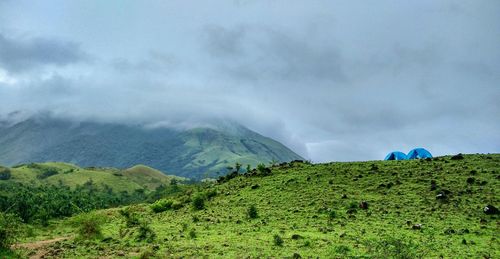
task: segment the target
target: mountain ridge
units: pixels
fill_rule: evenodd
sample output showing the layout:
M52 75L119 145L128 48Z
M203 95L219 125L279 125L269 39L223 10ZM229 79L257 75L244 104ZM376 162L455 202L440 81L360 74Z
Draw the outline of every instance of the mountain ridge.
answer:
M181 129L162 127L147 127L139 125L85 121L78 122L45 116L32 118L13 124L4 123L0 125L0 163L9 166L24 163L54 161L71 163L81 166L96 166L126 168L139 164L144 164L165 172L171 173L188 178L199 179L216 176L225 173L226 167L232 166L236 163L254 166L272 161L284 162L303 158L278 142L263 136L236 123L220 123L213 127L197 127L189 129Z

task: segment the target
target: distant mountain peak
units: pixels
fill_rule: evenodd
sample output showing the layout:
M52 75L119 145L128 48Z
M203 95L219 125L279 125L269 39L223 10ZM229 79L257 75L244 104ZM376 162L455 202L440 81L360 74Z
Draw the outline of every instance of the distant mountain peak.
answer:
M184 177L199 179L207 177L215 177L219 174L227 173L227 166L233 166L236 162L247 165L255 166L260 163L267 163L271 161L289 161L302 158L280 143L250 130L243 126L234 122L221 120L205 123L177 126L165 124L159 125L109 123L86 121L77 121L46 116L38 116L17 123L0 124L0 164L11 166L16 164L34 162L57 161L73 163L82 166L96 166L126 168L141 164Z

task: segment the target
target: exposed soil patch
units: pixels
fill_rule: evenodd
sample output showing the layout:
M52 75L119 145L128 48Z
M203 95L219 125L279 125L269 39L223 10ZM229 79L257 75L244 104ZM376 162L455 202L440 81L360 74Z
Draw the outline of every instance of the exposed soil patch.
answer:
M14 249L25 249L31 251L35 252L34 253L29 255L29 259L38 259L45 258L45 255L50 251L45 248L48 246L57 242L67 240L73 238L71 237L60 237L52 239L37 241L29 243L16 244L11 247Z

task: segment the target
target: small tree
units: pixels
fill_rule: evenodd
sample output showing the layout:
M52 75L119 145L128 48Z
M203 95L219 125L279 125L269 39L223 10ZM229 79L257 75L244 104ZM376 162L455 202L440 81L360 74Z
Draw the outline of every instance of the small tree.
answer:
M22 233L22 226L20 218L15 215L16 214L4 213L0 212L0 250L9 250L11 245L17 241L19 237Z
M252 205L248 208L247 213L247 214L250 219L254 219L258 217L257 207L256 209L255 205Z
M243 165L237 162L235 164L235 169L237 173L239 173L241 169L242 166Z
M11 172L9 168L3 167L0 166L0 180L7 180L11 178Z
M274 244L277 246L281 246L279 247L283 246L284 241L283 240L278 234L275 234L273 238Z
M98 239L102 237L102 226L104 222L103 218L92 211L91 213L87 213L78 215L72 222L75 227L77 227L78 234L78 238L83 239Z
M205 207L205 199L204 195L200 194L195 195L192 201L193 208L196 210L203 210Z

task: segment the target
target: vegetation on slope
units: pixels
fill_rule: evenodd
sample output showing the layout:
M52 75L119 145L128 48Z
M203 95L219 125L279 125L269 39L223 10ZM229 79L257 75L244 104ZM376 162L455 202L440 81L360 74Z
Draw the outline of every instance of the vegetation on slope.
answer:
M43 225L49 224L49 220L53 218L67 217L72 215L97 209L115 207L121 205L143 202L156 199L165 193L171 183L184 180L183 178L168 176L154 169L144 166L137 166L124 170L109 168L88 168L84 169L70 164L60 163L50 163L34 164L20 165L13 168L0 167L0 175L6 175L7 171L9 177L1 177L0 184L0 211L15 214L27 223L39 223Z
M44 116L30 119L13 125L0 125L0 164L10 166L22 163L54 161L70 162L85 167L91 166L125 168L140 164L145 164L165 172L174 172L180 176L195 179L200 179L208 177L216 177L218 172L223 174L227 172L226 167L238 162L247 165L255 166L259 163L265 163L275 160L280 162L301 159L298 155L277 141L267 138L237 124L219 122L218 128L197 128L184 130L160 127L150 128L142 126L108 123L86 122L76 122Z
M442 257L479 258L499 258L500 244L498 238L499 214L492 209L499 204L500 155L467 155L463 156L407 161L380 161L353 163L334 163L314 165L296 162L268 168L262 167L244 175L235 175L221 179L220 183L189 186L182 190L162 196L164 201L96 212L105 222L89 222L98 233L89 239L81 235L76 238L54 243L47 250L47 255L66 258L107 256L152 257L270 257L299 257L341 258L362 256L369 258L430 258ZM71 227L69 220L60 222L51 228L42 230L25 239L26 242L50 236L71 236L83 229ZM484 210L487 205L492 210Z
M133 192L140 189L154 190L161 185L168 185L172 179L185 180L184 178L168 175L149 167L138 165L124 170L113 168L98 168L94 167L82 168L72 164L57 162L49 162L45 163L35 163L19 165L9 169L10 173L9 181L19 183L23 183L29 185L59 185L72 188L85 185L90 181L96 186L101 189L106 189L110 188L117 192Z

